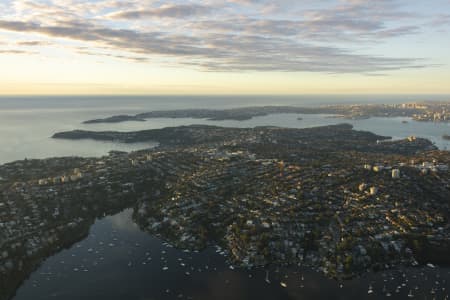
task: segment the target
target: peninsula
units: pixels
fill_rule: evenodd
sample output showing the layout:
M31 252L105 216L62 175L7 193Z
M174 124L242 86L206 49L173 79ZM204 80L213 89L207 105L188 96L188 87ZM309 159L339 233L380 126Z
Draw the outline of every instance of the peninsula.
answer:
M328 114L347 119L366 119L372 117L409 117L417 121L423 121L446 122L450 121L450 102L425 102L421 103L388 104L342 105L332 105L313 107L276 106L248 107L218 110L208 109L190 109L178 110L156 111L141 113L134 115L120 115L98 119L88 120L84 122L85 124L108 123L114 123L130 121L143 121L154 118L183 118L206 119L214 121L227 120L245 121L256 117L265 116L271 114Z
M54 134L56 139L112 139L123 142L157 141L160 145L156 148L128 153L115 151L101 158L81 158L73 157L18 161L0 166L0 288L0 299L9 299L16 288L45 258L85 237L95 218L130 207L134 209L133 218L142 229L165 240L181 249L199 250L214 243L225 249L230 264L245 267L276 265L304 265L341 281L367 271L427 263L448 264L450 247L450 171L450 152L437 150L429 140L412 138L396 141L368 132L353 130L352 125L342 124L315 128L299 129L271 127L236 128L196 125L135 132L111 132L72 131Z

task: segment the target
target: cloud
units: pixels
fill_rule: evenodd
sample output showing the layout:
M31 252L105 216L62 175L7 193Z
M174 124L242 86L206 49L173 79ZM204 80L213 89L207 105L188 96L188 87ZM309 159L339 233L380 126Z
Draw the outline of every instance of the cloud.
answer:
M197 46L195 42L200 43L199 39L182 36L166 34L161 32L143 32L127 29L116 29L99 26L91 23L81 23L68 21L66 22L61 22L57 25L47 26L35 23L15 21L0 21L0 29L21 32L37 33L52 37L65 38L81 41L101 44L120 49L139 53L169 55L198 55L205 54L207 50Z
M86 55L98 57L106 57L130 61L139 62L148 62L149 58L141 56L134 56L117 54L107 53L97 51L93 51L86 49L81 48L76 52L83 55Z
M450 25L450 14L440 14L433 19L430 24L433 26L446 26Z
M20 46L47 46L52 44L46 41L20 41L16 43L16 44Z
M0 28L18 31L34 32L56 37L61 37L94 43L99 43L113 48L150 56L155 54L184 57L183 64L211 71L297 71L341 73L366 72L373 72L415 67L423 67L423 65L415 64L415 60L409 59L383 58L375 56L359 55L333 47L317 46L301 43L285 38L263 37L254 35L208 34L204 36L190 37L152 32L145 33L129 30L113 29L95 26L91 24L66 23L59 26L43 26L31 23L0 21Z
M20 55L24 54L28 55L33 54L37 54L37 52L27 51L23 50L9 49L11 50L6 49L8 50L0 50L0 54L11 54L15 55L19 54Z
M358 55L338 48L295 43L288 39L281 38L276 40L255 36L250 36L242 37L236 36L224 35L222 36L216 36L211 42L215 48L226 50L224 51L229 54L220 58L201 63L199 64L208 70L221 71L241 71L245 70L260 71L284 71L293 72L298 71L336 73L365 73L394 70L406 68L423 68L424 64L418 64L416 59L390 58L378 56Z
M402 26L400 27L393 28L391 29L383 30L376 32L376 36L384 38L391 37L396 37L400 36L416 34L421 30L418 26Z
M189 25L192 29L207 31L215 31L223 33L233 33L248 34L252 35L296 37L305 40L325 42L326 41L352 42L359 41L369 41L374 39L387 38L416 34L421 29L417 26L404 26L386 29L381 25L376 22L368 21L342 20L304 20L300 21L267 19L245 18L240 18L221 20L206 20L194 22Z
M209 14L213 11L213 7L195 4L186 4L176 5L170 4L172 5L164 5L160 7L151 9L131 10L115 12L110 14L109 17L113 19L132 19L147 18L151 17L155 18L183 18Z
M79 42L85 49L74 50L79 54L150 63L154 57L170 58L179 66L217 72L254 71L319 72L332 73L375 73L412 68L423 68L430 65L425 59L412 57L391 57L386 54L369 55L371 46L403 36L413 36L422 32L421 17L396 0L319 0L314 2L281 0L276 2L265 0L192 1L160 5L161 1L122 1L104 0L96 1L54 0L50 2L24 1L13 1L5 17L0 18L0 30L24 33L30 36L30 41L14 43L19 47L45 45L38 37L43 36L57 44L61 39ZM445 22L449 16L442 16L438 21ZM106 52L92 49L109 48ZM358 50L365 47L364 55Z

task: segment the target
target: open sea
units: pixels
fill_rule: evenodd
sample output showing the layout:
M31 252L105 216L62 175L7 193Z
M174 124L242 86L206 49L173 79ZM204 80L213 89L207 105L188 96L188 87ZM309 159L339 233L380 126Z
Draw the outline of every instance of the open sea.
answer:
M97 220L91 228L89 237L47 259L18 290L15 299L176 299L389 299L388 295L396 299L411 299L408 294L417 299L448 299L450 284L450 269L423 267L373 273L340 284L312 270L300 268L284 268L269 270L270 284L265 281L266 271L261 269L247 270L229 268L224 257L213 246L199 253L189 253L174 249L162 241L140 230L131 218L131 210L126 210L117 214ZM192 108L208 108L217 109L250 106L274 105L311 106L330 104L389 103L399 103L430 100L450 101L450 95L434 96L292 96L288 97L264 96L212 96L92 97L0 97L0 164L27 158L42 158L58 156L102 156L113 150L131 151L155 146L155 143L125 144L84 140L80 141L55 140L50 138L56 132L77 129L130 131L193 124L205 124L235 127L250 127L268 125L301 128L341 123L352 123L357 130L365 130L399 139L413 135L430 139L441 149L450 149L450 142L442 139L442 135L450 133L450 124L417 122L404 118L374 118L363 120L347 120L332 118L326 115L299 115L304 119L298 120L298 114L271 115L244 121L211 121L200 119L152 119L145 122L130 122L111 124L80 124L86 120L120 114L132 114L150 111ZM287 282L287 288L280 287L280 281ZM373 294L368 294L368 285L373 287Z

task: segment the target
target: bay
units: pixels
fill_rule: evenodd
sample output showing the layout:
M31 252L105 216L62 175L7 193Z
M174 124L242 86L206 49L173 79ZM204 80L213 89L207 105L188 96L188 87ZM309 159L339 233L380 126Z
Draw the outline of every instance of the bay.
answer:
M201 252L186 252L172 248L170 245L140 230L131 218L132 210L128 209L115 215L98 220L91 228L87 238L67 249L47 259L18 290L14 300L26 300L63 299L67 300L90 299L96 300L143 299L198 299L202 300L219 299L343 299L389 299L388 292L394 299L409 299L410 292L416 299L446 299L449 292L450 268L433 268L426 267L406 268L367 274L361 277L340 283L323 275L315 270L300 267L260 268L250 270L237 268L231 270L224 257L212 246ZM270 283L266 282L266 271L268 271ZM373 293L367 293L372 286ZM283 281L287 286L280 286Z
M442 149L450 149L450 142L442 139L442 135L450 133L450 124L417 122L402 118L374 118L363 120L350 120L338 119L323 115L272 115L254 118L246 121L211 121L200 119L152 119L145 122L130 122L111 124L81 124L85 120L105 117L118 114L133 114L155 110L162 110L196 108L209 108L214 109L249 106L278 105L312 106L326 104L365 103L398 103L431 99L436 100L450 99L448 96L358 96L339 96L255 97L217 97L171 97L165 96L155 97L86 97L0 97L0 164L16 160L60 156L101 156L112 150L130 151L153 147L158 144L152 142L133 144L126 144L107 142L55 140L50 138L56 132L78 129L93 130L112 130L129 131L195 124L204 124L233 127L278 126L300 128L342 123L352 123L357 130L367 130L378 134L391 136L395 138L404 138L412 135L428 138ZM300 121L296 120L299 116L304 119Z
M410 291L418 299L445 299L448 295L450 272L448 268L409 268L368 274L341 284L313 270L297 267L269 269L270 284L265 281L266 269L245 270L237 268L231 270L224 256L220 255L213 246L199 253L187 253L173 248L163 241L140 230L131 218L132 210L128 209L111 216L107 216L96 221L85 239L50 257L30 276L18 290L14 299L254 299L385 299L389 293L396 298L407 298ZM351 122L357 130L365 130L399 139L413 135L430 139L442 149L450 149L449 141L442 140L442 134L450 134L450 124L414 122L406 118L374 118L362 120L343 120L324 115L304 115L290 114L262 116L246 121L211 121L200 119L152 119L145 122L129 122L113 124L81 124L86 120L120 114L132 114L155 110L198 108L224 108L266 105L286 105L309 106L324 104L374 102L379 103L397 103L425 100L447 100L447 96L413 97L378 96L361 98L342 96L258 97L154 97L54 97L0 98L0 164L26 158L43 158L57 156L101 156L112 150L131 151L156 146L156 143L123 144L106 142L53 140L49 137L56 132L75 129L128 131L194 124L204 124L233 127L276 126L300 128ZM369 286L373 287L373 293L368 294ZM287 284L286 289L280 285L281 281Z

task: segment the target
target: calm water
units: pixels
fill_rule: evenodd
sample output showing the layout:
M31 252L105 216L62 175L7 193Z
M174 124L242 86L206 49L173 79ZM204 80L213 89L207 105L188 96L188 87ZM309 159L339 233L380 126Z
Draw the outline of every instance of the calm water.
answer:
M384 299L389 291L394 299L407 299L410 289L416 299L443 299L448 293L450 278L450 269L422 267L367 274L363 277L344 282L343 287L336 281L326 278L313 270L300 268L283 268L269 271L270 284L265 281L266 271L262 269L248 270L237 269L231 270L222 256L212 247L198 253L189 253L177 250L138 229L131 219L131 209L98 221L92 226L89 236L84 240L46 260L19 289L14 300L77 299L199 299L203 300L218 299L361 299ZM373 294L368 294L369 285L373 286ZM281 287L280 282L286 282L287 288Z
M131 210L98 220L91 228L90 234L86 239L47 259L18 290L15 299L242 299L384 299L389 291L393 298L406 298L411 289L416 299L443 299L448 293L450 278L449 268L440 269L420 268L370 274L344 283L342 289L338 282L326 278L313 270L295 268L291 269L269 270L271 284L265 282L265 270L231 270L223 257L212 247L200 253L188 253L174 249L156 238L139 230L131 218ZM296 120L300 116L291 114L265 116L242 122L234 121L222 121L218 122L194 119L154 119L144 122L131 122L112 124L82 125L82 121L116 114L135 113L160 109L205 108L222 108L263 105L292 105L305 106L335 103L353 103L372 102L385 103L427 100L432 98L387 96L374 98L330 97L316 97L254 97L234 98L230 97L198 98L191 97L107 98L0 98L0 163L21 159L76 155L85 156L97 156L105 154L110 150L131 150L153 147L155 143L146 143L130 145L89 141L74 141L54 140L49 137L56 132L75 129L131 131L135 130L192 124L209 124L223 126L246 127L270 125L300 128L348 122L353 124L356 129L401 138L413 135L429 138L443 149L450 148L449 142L441 139L442 134L450 134L450 126L446 124L421 123L410 121L404 125L403 118L377 118L353 121L330 118L324 115L302 115L303 120ZM367 294L369 284L373 286L374 294ZM287 282L288 288L280 287L280 281ZM434 100L450 99L443 96Z
M434 100L450 99L450 96L417 97L409 96L396 97L392 96L365 97L357 96L336 96L266 97L127 97L85 97L79 98L59 97L0 98L0 163L27 158L42 158L56 156L100 156L111 150L120 150L129 151L155 146L154 142L130 145L105 142L56 140L49 138L56 132L76 129L99 130L117 130L126 131L192 124L209 124L223 126L250 127L264 125L271 125L300 128L348 122L353 124L358 130L367 130L380 134L401 138L411 135L427 137L443 149L450 149L449 141L442 140L442 134L450 134L450 124L442 124L410 122L403 125L403 118L384 119L380 118L353 121L329 118L322 115L305 115L302 121L297 120L298 115L272 115L241 122L237 121L211 121L195 119L153 119L146 122L130 122L114 124L105 124L83 125L83 121L90 119L110 116L116 114L131 114L148 111L166 109L203 108L223 108L264 105L288 105L307 106L337 103L399 103L407 101Z

